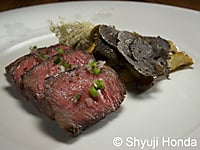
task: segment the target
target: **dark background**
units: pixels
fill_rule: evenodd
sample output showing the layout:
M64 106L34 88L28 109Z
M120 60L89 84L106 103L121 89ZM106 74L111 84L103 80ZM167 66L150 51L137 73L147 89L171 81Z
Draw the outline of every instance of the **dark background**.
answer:
M57 2L64 2L69 0L1 0L0 11L10 10L11 9L24 7L34 5L50 3ZM175 6L187 8L200 11L200 0L132 0L135 1L144 2L157 3L170 5Z

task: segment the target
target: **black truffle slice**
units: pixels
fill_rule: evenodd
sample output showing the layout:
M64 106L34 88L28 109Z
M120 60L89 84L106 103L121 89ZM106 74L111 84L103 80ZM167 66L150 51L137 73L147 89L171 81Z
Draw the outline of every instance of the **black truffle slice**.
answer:
M134 36L134 34L130 32L126 31L120 31L118 34L118 39L119 41L117 45L117 48L119 51L134 68L140 73L145 76L149 76L156 77L163 73L167 78L169 74L169 72L167 62L168 55L169 51L169 44L167 44L164 40L159 37L153 38L145 38L138 36Z
M114 47L118 47L117 46L118 39L117 39L119 31L114 28L116 27L112 26L100 25L99 28L99 33L101 36L103 40L104 40L110 45Z
M102 25L98 25L92 33L93 39L96 46L93 52L96 59L106 60L109 65L119 72L124 69L126 69L133 75L134 81L136 84L136 88L143 90L143 91L149 88L154 82L157 77L163 74L168 78L169 74L169 70L167 61L170 48L168 41L159 37L152 37L142 36L134 32L134 33L127 31L122 31L118 30L113 26Z

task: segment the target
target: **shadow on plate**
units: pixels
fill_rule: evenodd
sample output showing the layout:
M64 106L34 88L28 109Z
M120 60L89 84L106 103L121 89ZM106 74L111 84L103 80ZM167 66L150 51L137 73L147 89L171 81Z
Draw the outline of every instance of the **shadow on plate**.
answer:
M59 128L59 127L56 121L51 120L39 112L33 105L33 104L26 100L22 95L19 89L15 86L6 86L8 87L4 87L4 90L11 96L19 102L20 106L23 109L28 113L35 116L39 119L40 119L39 124L39 129L44 133L58 141L61 142L68 144L72 144L77 141L77 140L83 136L87 136L87 135L95 133L96 130L100 130L102 128L107 124L117 117L123 109L122 108L124 107L122 107L115 112L112 113L107 116L102 120L94 125L90 127L80 135L76 137L72 137L68 136L68 135L64 129ZM6 77L9 83L9 78Z

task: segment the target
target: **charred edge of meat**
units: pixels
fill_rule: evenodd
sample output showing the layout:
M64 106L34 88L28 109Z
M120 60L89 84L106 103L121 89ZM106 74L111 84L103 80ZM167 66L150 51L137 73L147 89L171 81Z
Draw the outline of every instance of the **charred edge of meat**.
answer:
M43 61L43 60L38 57L31 52L31 53L28 54L19 58L7 66L5 68L7 74L13 81L20 89L23 89L22 78L23 74L28 71L30 70L36 65ZM37 53L43 55L48 55L50 57L57 54L57 48L62 48L64 51L69 49L71 48L65 45L59 44L57 44L52 46L39 48L37 49Z
M13 70L16 69L16 68L22 60L24 60L31 56L32 56L31 52L30 54L28 54L17 59L5 67L6 72L10 75L11 73L12 75ZM57 44L49 47L43 47L38 49L37 51L42 54L48 54L48 52L56 51L55 52L57 51L55 50L59 47L62 47L62 48L67 49L63 47L65 47L66 47L65 45L61 44Z
M5 67L5 70L8 76L9 76L13 79L14 78L14 74L13 73L17 66L19 66L19 63L24 59L25 59L31 55L29 54L26 55L17 59L16 60Z
M41 60L34 56L30 54L28 54L24 56L20 58L19 58L7 66L5 67L6 73L9 78L11 78L12 83L14 83L18 88L23 89L22 78L23 74L30 69L35 65L37 65ZM24 64L25 62L25 66Z

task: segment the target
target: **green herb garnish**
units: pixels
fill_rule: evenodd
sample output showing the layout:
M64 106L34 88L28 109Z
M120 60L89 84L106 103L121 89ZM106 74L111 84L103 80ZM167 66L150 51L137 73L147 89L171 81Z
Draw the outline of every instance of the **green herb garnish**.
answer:
M73 101L74 103L79 102L77 101L81 98L81 94L79 93L74 96Z
M61 62L61 58L59 57L58 57L52 62L57 65L58 64Z
M93 74L98 75L99 75L100 71L100 69L99 68L95 68L91 71L93 71Z
M91 68L95 68L97 66L97 62L95 61L93 61L89 63L89 65Z
M29 50L33 51L37 51L38 49L39 48L35 45L29 48L31 49Z
M38 57L43 60L47 60L48 58L49 57L43 54L39 54L39 56Z
M59 65L64 67L64 69L63 71L66 70L64 71L69 70L71 69L71 64L67 63L68 62L63 61L61 57L57 57L53 62L55 65Z
M94 80L93 83L94 81L94 85L96 89L98 89L103 90L105 86L105 85L103 80Z
M97 97L98 96L98 92L94 86L91 86L89 89L90 94L94 97Z
M48 56L40 53L40 51L38 51L38 47L35 45L31 47L30 46L31 54L32 54L36 56L40 59L43 60L47 60L48 58Z
M68 69L66 70L71 69L71 64L68 63L63 61L61 64L62 65L66 68L64 69Z
M57 52L59 55L63 55L64 53L63 48L62 50L59 46L59 48L57 48Z
M98 63L95 61L93 61L89 63L89 68L92 72L93 74L98 75L99 75L100 71L101 71L99 67L98 68Z

